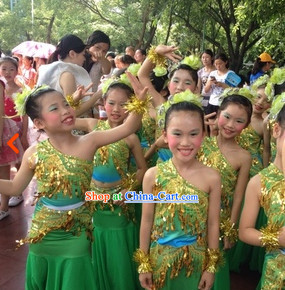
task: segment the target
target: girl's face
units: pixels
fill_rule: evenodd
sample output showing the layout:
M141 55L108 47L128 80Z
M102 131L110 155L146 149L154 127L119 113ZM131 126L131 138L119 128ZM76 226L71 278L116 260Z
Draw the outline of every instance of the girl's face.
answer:
M109 44L105 43L96 43L88 49L91 53L92 59L92 61L97 62L99 57L105 57L109 49Z
M219 113L218 118L218 123L219 133L225 138L229 139L234 138L241 133L242 130L247 126L248 122L248 116L246 111L242 105L235 104L231 103L223 110Z
M194 93L196 88L196 84L193 79L188 70L180 69L175 71L171 79L168 87L170 92L170 95L173 95L177 93L183 92L188 89L189 90Z
M269 109L271 105L271 103L268 99L265 93L265 89L263 88L261 88L257 90L257 97L254 102L253 108L253 112L256 114L260 114L260 115L265 111Z
M116 126L122 124L125 118L127 117L128 113L126 109L124 107L126 103L127 103L129 99L127 94L125 90L120 88L114 88L109 91L105 103L105 108L110 125L112 125Z
M212 64L212 58L209 54L205 53L203 53L201 59L204 66L211 66Z
M73 63L79 65L79 66L83 66L84 63L86 58L85 57L85 49L81 52L77 53L75 52L73 59Z
M226 68L227 62L224 62L224 61L220 59L216 59L214 62L214 64L216 68L216 70L220 71L224 71L228 68Z
M166 143L168 143L170 149L173 154L174 158L184 162L194 159L201 145L204 135L202 123L201 118L198 112L182 111L176 111L171 113L166 131L164 133L164 139Z
M7 82L13 81L17 74L17 69L15 65L12 62L6 61L0 65L0 75L4 77Z
M70 107L70 106L66 100L61 94L56 92L52 92L45 95L39 100L41 108L41 117L37 119L37 123L35 123L38 128L41 129L47 130L54 133L57 132L62 132L63 129L69 131L74 128L75 120L75 113L74 109ZM41 126L37 126L38 123Z
M30 68L32 65L32 60L28 59L30 58L24 57L23 60L23 64L26 68Z

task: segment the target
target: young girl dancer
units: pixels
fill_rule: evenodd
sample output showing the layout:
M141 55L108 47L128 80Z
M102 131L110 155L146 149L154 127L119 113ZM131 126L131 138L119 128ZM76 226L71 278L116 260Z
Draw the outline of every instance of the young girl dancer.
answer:
M21 91L21 88L16 84L15 79L18 73L18 63L15 58L10 57L7 56L0 58L0 74L5 81L5 99L4 103L5 107L5 116L12 120L17 124L19 135L19 140L16 140L18 146L20 139L21 145L19 145L25 149L28 147L27 134L28 120L27 116L22 116L24 117L17 116L17 113L14 107L15 106L13 96L17 93ZM15 206L19 204L19 203L23 201L23 196L21 195L19 196L10 198L9 202L9 206ZM21 154L18 152L18 158L21 159L23 155L23 150L21 150ZM6 196L2 201L5 203L7 198ZM21 163L15 164L18 169L20 164Z
M76 136L72 134L75 120L75 113L60 93L47 87L40 87L27 96L21 110L17 111L25 111L39 129L45 130L49 138L35 146L29 147L24 155L20 170L12 181L0 180L0 186L3 193L9 195L16 195L21 193L35 174L38 181L38 194L36 207L28 237L20 241L20 243L30 243L30 249L27 262L26 274L26 289L95 289L94 273L90 253L90 243L87 238L92 236L92 228L90 204L84 201L84 193L89 189L95 151L106 144L115 142L129 135L137 130L141 117L136 113L132 113L122 125L107 131L95 131L83 136ZM133 104L133 108L137 113L139 111L147 90L137 87L136 79L132 81L136 94L142 100L138 100Z
M5 87L4 83L0 80L0 119L1 117L0 126L0 133L1 138L0 145L1 145L0 150L0 178L10 180L10 170L12 164L16 164L20 162L23 155L23 150L22 145L19 139L15 139L14 145L19 151L18 155L7 143L19 130L19 128L16 123L16 122L10 119L5 116L6 111L5 102ZM1 220L9 216L9 212L8 207L9 201L9 197L5 195L5 192L1 189L0 221Z
M188 91L182 97L178 94L174 96L172 105L167 101L166 108L164 137L174 157L167 161L149 169L146 173L143 182L143 192L156 195L161 191L168 193L176 193L177 197L170 203L144 203L140 234L140 249L135 253L135 258L139 265L140 281L143 288L150 289L211 289L217 265L220 260L220 253L218 247L219 225L220 195L221 188L220 177L216 171L201 164L196 158L196 154L200 147L205 133L204 126L203 112L198 98ZM183 197L190 196L194 194L198 195L199 203L191 204L177 201Z
M270 84L268 75L260 77L250 89L254 96L253 105L253 111L250 124L247 128L245 128L237 138L238 144L243 148L250 152L252 158L252 162L250 170L250 177L252 177L258 173L263 169L263 161L262 156L263 156L264 118L264 113L270 108L274 93L273 85ZM231 251L230 264L230 269L233 270L239 271L240 264L245 262L250 261L250 269L261 271L264 257L264 249L260 249L259 247L251 247L238 240L235 248ZM261 210L258 219L257 228L259 228L266 223L266 218L262 209Z
M232 90L225 95L218 112L217 121L219 132L217 137L206 137L198 154L198 158L206 165L215 168L220 172L222 179L221 209L220 216L221 222L220 227L223 243L222 248L226 250L231 248L237 240L237 230L235 226L238 221L245 189L248 180L251 163L251 158L249 153L238 145L235 139L248 124L249 124L252 112L252 108L251 101L238 93L240 91ZM215 289L230 289L229 272L227 260L226 264L217 274L215 282Z
M139 289L139 283L133 260L133 253L138 246L138 234L135 217L135 204L124 204L123 200L119 201L113 201L114 194L121 193L122 198L127 190L135 190L138 188L131 188L129 171L130 163L130 154L135 159L136 167L135 175L133 180L137 185L141 184L143 176L147 168L138 137L134 133L126 138L98 149L94 157L94 165L90 189L98 194L102 194L106 193L110 194L111 198L107 204L98 201L93 203L95 211L93 217L93 221L94 229L93 233L95 242L92 245L92 260L94 265L96 285L101 290L121 290L119 289L132 290ZM127 84L115 79L109 86L104 96L105 109L108 117L106 121L94 119L77 119L76 123L76 127L81 130L90 131L104 131L121 125L127 116L127 112L124 107L134 92Z
M285 182L284 184L285 145L284 141L285 135L284 131L285 121L285 110L284 101L285 93L283 93L273 102L271 110L273 116L275 116L276 122L273 127L273 136L276 140L277 153L274 162L251 179L247 187L244 207L242 212L239 229L239 236L242 241L252 245L264 247L266 252L261 280L261 289L283 289L285 284L285 228L284 200ZM260 207L262 207L268 219L266 226L258 230L255 226Z
M152 98L153 105L158 111L158 115L160 110L159 106L165 102L165 98L155 88L151 83L150 74L153 69L164 68L166 72L165 64L166 58L174 62L181 60L181 57L174 52L179 48L172 46L160 45L156 47L152 47L148 54L147 59L143 63L138 73L138 76L143 85L147 86L149 88L149 92ZM201 64L199 58L192 57L185 57L177 67L170 72L168 88L170 93L170 97L178 93L188 90L194 93L197 88L198 78L197 71ZM159 160L164 161L168 160L172 155L168 148L159 148L158 152ZM156 132L157 139L161 136L163 124L158 124ZM152 152L159 145L159 141L151 146Z

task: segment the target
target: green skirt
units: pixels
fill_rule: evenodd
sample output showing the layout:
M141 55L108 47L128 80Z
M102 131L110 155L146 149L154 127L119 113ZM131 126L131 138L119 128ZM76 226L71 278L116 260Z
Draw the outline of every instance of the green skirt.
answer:
M180 290L187 289L197 289L201 279L201 273L199 272L194 272L188 277L186 277L186 272L185 268L182 268L177 277L170 279L171 270L168 270L166 275L165 284L161 289L163 290L167 290L182 289Z
M215 275L215 279L214 284L212 288L214 290L230 290L230 280L229 261L229 250L226 251L222 250L222 243L220 243L220 249L223 253L225 262L224 265L222 265L216 273Z
M49 232L40 242L34 244L30 244L26 268L26 281L25 286L27 290L79 290L77 289L89 290L96 289L90 251L90 243L87 239L85 232L82 232L80 236L75 236L68 232L61 230Z
M122 212L121 207L114 205L113 210L103 209L105 210L98 209L94 212L93 219L94 229L93 233L94 237L94 242L92 246L92 258L94 267L96 284L99 290L132 290L141 289L135 264L133 260L133 253L138 247L138 232L135 223L127 218Z

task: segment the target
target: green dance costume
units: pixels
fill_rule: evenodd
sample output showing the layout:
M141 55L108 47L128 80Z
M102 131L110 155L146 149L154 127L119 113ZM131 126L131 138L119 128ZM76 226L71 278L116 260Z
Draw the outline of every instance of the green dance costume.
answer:
M145 153L155 141L155 137L156 123L155 119L151 118L148 112L143 115L142 121L142 125L140 129L137 133L138 136L142 147L144 152ZM158 157L157 153L154 153L152 157L147 161L147 164L149 168L155 166Z
M27 238L20 240L20 244L26 243L30 243L26 269L26 289L30 290L34 289L61 290L95 289L95 283L91 259L90 246L90 241L87 237L91 238L92 234L92 216L84 197L85 193L89 188L92 170L92 162L84 160L64 154L55 149L47 139L37 145L37 152L32 157L36 163L35 174L38 184L38 196L35 211L32 220L31 228Z
M198 153L198 159L206 165L215 169L220 173L222 182L221 203L220 223L223 224L230 218L233 201L234 192L238 176L238 171L234 170L219 149L216 137L206 137L203 142L200 150ZM228 251L224 253L225 257L225 264L216 274L214 285L214 289L221 290L226 290L230 289L229 262L229 255ZM222 237L224 235L223 230L219 230Z
M101 188L91 182L91 189L99 194L107 193L111 195L111 199L105 204L101 201L96 201L92 202L94 210L93 220L94 228L93 234L94 238L94 242L92 246L92 257L95 273L95 279L98 290L130 290L141 289L139 283L138 276L133 258L133 253L138 246L138 233L135 221L135 211L134 204L126 204L119 206L113 203L113 196L122 190L121 184L115 187ZM93 179L101 182L110 183L122 180L122 184L127 175L129 155L129 148L124 140L119 141L97 149L94 159ZM95 130L106 130L110 129L108 121L99 121Z
M276 225L281 228L281 227L285 226L285 188L284 175L274 164L270 164L270 165L259 173L261 180L261 194L260 203L263 208L266 215L268 219L268 225ZM264 290L281 289L285 289L285 249L281 250L279 249L272 252L267 251L265 257L261 280L261 289Z
M251 246L242 242L239 239L235 246L231 251L231 258L230 269L235 271L239 271L240 265L244 263L249 263L251 270L259 270L261 273L263 264L265 252L264 248L259 247ZM259 173L263 168L263 138L255 131L250 124L247 128L245 128L237 138L237 141L240 146L246 150L251 154L252 162L249 175L250 175L250 178ZM267 220L262 207L259 212L256 224L256 228L259 229L266 224Z
M250 177L252 177L260 172L263 168L263 161L262 157L263 153L263 140L253 128L250 124L247 128L245 128L237 138L237 141L240 146L244 149L250 152L252 159L252 163L250 171Z
M151 237L150 257L154 264L153 271L153 281L156 289L197 289L205 263L205 253L207 246L206 238L207 232L208 198L208 194L202 191L190 184L179 175L171 159L157 165L157 170L156 183L153 190L157 194L161 191L168 193L178 193L179 197L183 194L197 194L199 198L199 203L156 203L154 221Z

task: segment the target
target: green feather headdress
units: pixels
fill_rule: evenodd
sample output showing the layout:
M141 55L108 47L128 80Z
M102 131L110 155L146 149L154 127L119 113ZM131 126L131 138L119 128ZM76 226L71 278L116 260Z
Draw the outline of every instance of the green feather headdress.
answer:
M158 125L162 130L164 127L166 111L171 107L171 105L186 101L186 102L190 102L196 105L202 109L202 106L200 98L196 95L191 92L190 90L186 90L186 91L179 93L176 94L170 97L167 102L163 103L159 108L157 112L157 121Z

